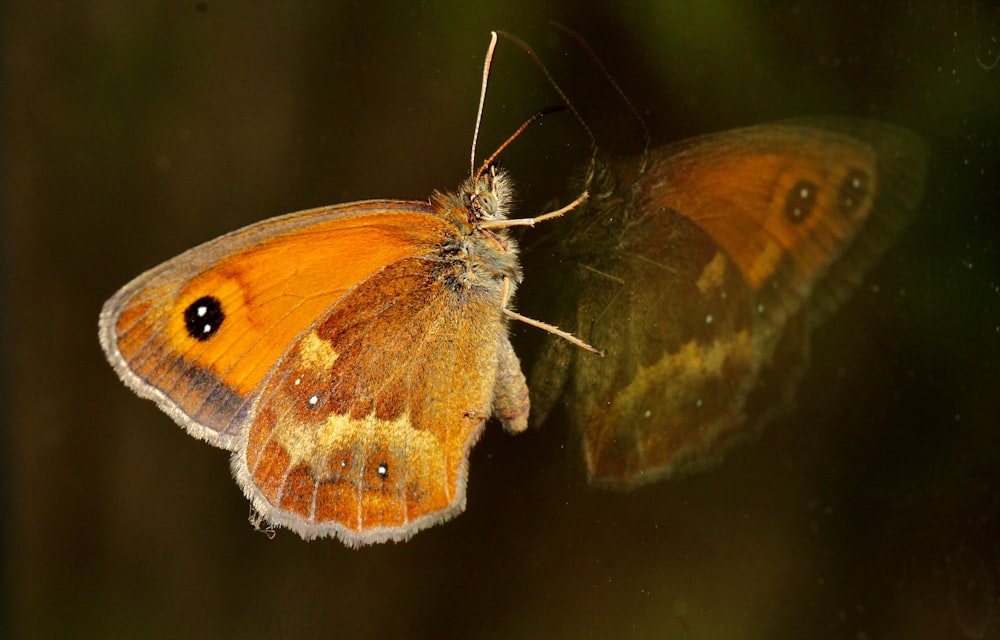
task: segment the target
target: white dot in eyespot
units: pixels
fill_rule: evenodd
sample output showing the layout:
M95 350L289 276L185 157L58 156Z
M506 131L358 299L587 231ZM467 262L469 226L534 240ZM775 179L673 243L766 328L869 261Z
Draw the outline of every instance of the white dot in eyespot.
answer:
M800 196L802 199L806 199L810 196L810 191L808 187L802 187L800 190Z
M386 463L380 463L377 468L377 472L379 476L384 477L388 474L388 467Z
M296 378L293 384L296 386L300 385L301 383L301 378Z
M651 418L652 413L650 409L646 409L643 415L643 417L647 419Z
M211 332L212 330L212 325L210 324L205 324L203 328L203 333L207 334Z
M203 306L199 306L196 310L196 313L198 317L202 317L206 315L208 310L206 306L202 305Z
M315 406L318 402L318 396L314 395L308 399L308 403L312 406Z
M712 323L714 319L712 314L707 314L705 321L706 324L712 324Z
M757 311L760 315L761 314L764 312L764 306L761 302L757 307Z
M697 408L701 408L703 403L703 400L700 398L696 400L696 404L695 402Z

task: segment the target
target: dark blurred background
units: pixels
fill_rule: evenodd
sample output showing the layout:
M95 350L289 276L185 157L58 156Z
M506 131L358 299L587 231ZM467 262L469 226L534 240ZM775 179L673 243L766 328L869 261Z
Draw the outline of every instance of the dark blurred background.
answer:
M736 1L607 3L519 2L361 3L89 0L71 3L7 2L4 7L2 264L3 460L3 637L361 637L1000 638L1000 260L1000 67L1000 10L995 2L922 0L877 3ZM595 128L601 144L628 152L642 144L627 108L582 49L548 24L554 19L582 33L647 122L656 142L793 116L838 114L888 119L919 132L933 149L922 213L843 310L814 336L813 363L793 411L711 471L627 493L591 490L572 433L556 420L515 438L491 424L472 456L467 512L408 541L352 551L331 540L306 543L284 530L272 541L248 525L249 507L230 475L227 454L188 437L152 404L128 392L105 362L95 335L99 307L116 289L146 268L230 229L288 211L370 197L424 198L434 189L452 189L466 174L483 57L490 29L506 29L533 44ZM504 154L528 214L565 195L586 149L574 120L555 115ZM479 155L487 154L533 111L560 101L523 53L500 43ZM545 294L560 283L533 280L528 251L519 307L545 320ZM530 343L527 327L514 327L514 348Z

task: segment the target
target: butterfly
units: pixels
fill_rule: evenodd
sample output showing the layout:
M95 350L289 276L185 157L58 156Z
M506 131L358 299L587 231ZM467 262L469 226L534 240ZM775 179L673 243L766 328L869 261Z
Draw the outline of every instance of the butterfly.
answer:
M733 444L759 432L759 426L789 406L807 362L810 333L856 288L871 265L915 215L925 180L928 151L922 140L902 127L870 121L829 117L761 125L706 135L657 148L635 158L605 162L593 181L590 206L574 215L572 230L561 229L551 251L559 265L561 299L551 301L549 307L569 310L557 322L608 351L604 359L586 359L550 340L532 370L533 420L542 421L560 401L580 435L589 478L595 484L626 488L703 469L719 460Z
M469 453L490 417L496 417L512 434L526 429L530 403L524 375L507 335L508 318L524 320L574 340L556 328L519 316L509 305L522 276L515 243L507 229L556 217L582 203L586 193L566 207L535 218L509 220L512 189L509 177L492 162L516 133L476 171L474 140L472 174L455 192L434 194L428 201L372 200L307 210L253 224L189 250L133 279L104 304L99 321L100 342L116 373L139 395L152 400L192 435L231 452L232 472L256 511L254 521L288 528L307 539L332 535L350 546L407 539L418 531L452 517L465 508ZM496 37L494 33L485 64L480 119Z

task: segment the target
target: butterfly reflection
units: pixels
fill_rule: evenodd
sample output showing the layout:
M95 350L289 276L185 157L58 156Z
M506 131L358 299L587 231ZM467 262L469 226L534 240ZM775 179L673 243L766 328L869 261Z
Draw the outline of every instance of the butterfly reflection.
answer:
M789 405L807 362L810 332L842 303L914 214L921 196L928 152L922 141L905 129L869 121L833 119L798 121L746 128L690 139L653 150L637 159L609 163L595 173L592 204L556 232L555 256L561 297L552 307L569 311L558 322L608 353L596 359L557 339L548 340L530 377L534 421L541 422L559 401L581 435L588 472L592 482L628 487L697 470L719 460L733 443L757 432L757 427Z

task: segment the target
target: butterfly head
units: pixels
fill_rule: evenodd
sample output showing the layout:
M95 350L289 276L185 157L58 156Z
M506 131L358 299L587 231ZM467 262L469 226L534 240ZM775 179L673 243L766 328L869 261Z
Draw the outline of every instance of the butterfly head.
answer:
M467 180L461 187L461 194L464 206L468 211L473 225L481 221L487 221L504 219L508 218L512 195L512 185L507 173L493 163L483 171Z

